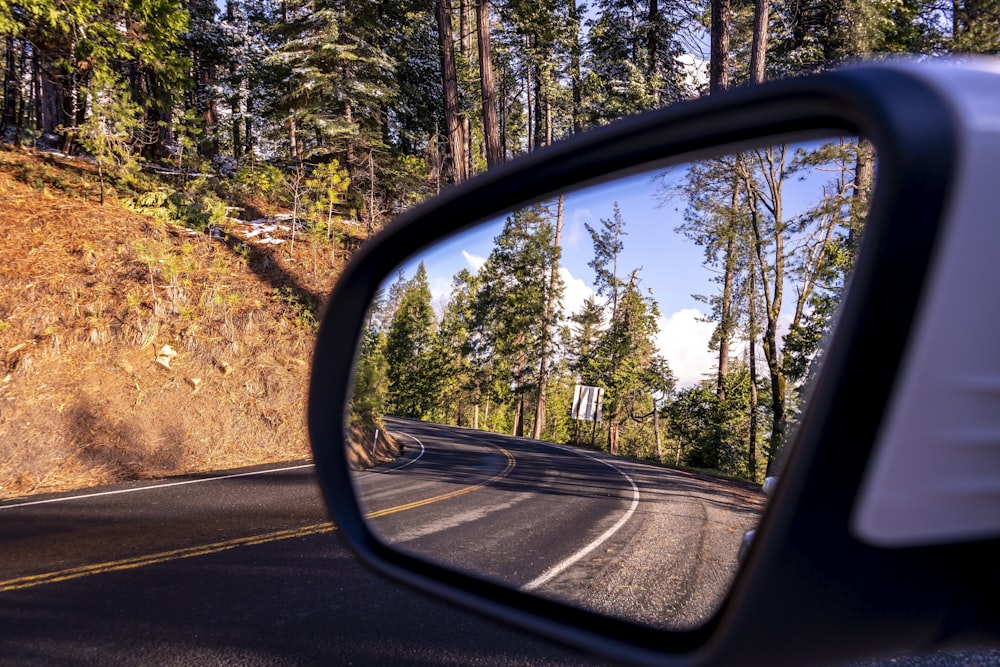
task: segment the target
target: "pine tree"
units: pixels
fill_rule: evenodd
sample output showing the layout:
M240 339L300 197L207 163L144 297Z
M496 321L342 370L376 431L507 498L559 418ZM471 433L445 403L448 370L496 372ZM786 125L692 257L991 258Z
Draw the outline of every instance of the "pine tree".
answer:
M611 320L617 317L620 290L623 284L618 275L618 259L624 247L622 237L628 233L624 231L625 224L618 203L615 201L613 208L613 218L600 220L601 228L594 228L585 222L585 227L591 237L594 248L594 259L587 264L595 271L594 284L598 295L608 298L611 305Z
M666 363L656 351L658 307L652 296L642 294L638 270L631 271L628 280L619 279L619 258L624 248L625 224L619 205L615 201L611 219L601 219L601 227L597 229L586 225L594 246L594 258L588 265L594 269L596 294L608 300L601 305L591 298L573 319L577 326L575 359L571 367L579 373L583 384L605 388L604 411L607 418L609 452L618 455L621 428L625 419L633 414L636 403L649 402L652 407L653 394L661 395L672 389L672 378Z
M480 273L481 286L477 296L475 310L477 329L483 333L477 352L478 358L493 357L493 381L491 386L495 388L509 387L515 402L514 434L523 435L525 402L537 388L539 365L552 330L546 328L548 297L551 289L561 294L561 282L550 280L550 268L557 252L553 241L554 231L547 209L541 205L517 210L508 217L501 232L495 240L495 246ZM554 320L560 315L557 310L547 315ZM504 399L502 393L495 398Z
M478 428L478 412L481 394L473 366L473 358L470 354L473 348L474 308L479 279L469 271L465 268L453 277L451 296L445 308L435 341L433 366L440 392L440 401L435 411L435 418L442 422Z
M599 0L596 4L596 15L589 25L589 73L585 84L588 110L589 124L602 124L626 115L661 106L689 97L694 93L685 79L676 58L682 52L677 39L679 28L667 6L654 0L641 3L636 0Z
M435 14L437 23L441 71L442 98L444 106L444 117L448 140L450 163L450 179L452 183L460 183L469 177L468 159L466 145L460 114L458 80L455 58L451 7L450 0L435 0Z
M608 326L599 339L595 352L595 359L600 385L605 388L604 408L607 415L609 453L619 455L619 439L621 426L630 409L640 395L669 389L673 382L663 375L668 373L667 364L657 355L655 340L657 329L658 307L652 297L641 293L638 271L633 271L628 281L622 286L616 315L610 319Z
M425 267L421 262L413 278L406 283L386 337L384 350L389 384L387 400L388 408L393 414L409 417L420 418L427 414L436 404L437 392L432 371L432 353L436 324Z
M87 118L74 131L74 140L93 157L98 169L100 184L100 205L105 204L105 182L108 177L116 179L132 177L138 170L137 155L143 144L141 108L131 100L127 86L109 70L101 68L92 77L86 91L92 102Z
M163 110L184 84L185 60L178 47L182 34L188 27L188 14L179 0L77 0L73 2L57 2L53 0L31 0L21 3L5 3L0 9L0 34L4 35L5 62L2 129L13 128L16 142L20 141L29 126L37 133L61 132L66 150L72 150L78 127L87 120L91 101L87 89L95 73L102 69L129 83L132 101L140 106L144 114L143 133L158 141L154 131ZM35 107L29 114L29 104Z

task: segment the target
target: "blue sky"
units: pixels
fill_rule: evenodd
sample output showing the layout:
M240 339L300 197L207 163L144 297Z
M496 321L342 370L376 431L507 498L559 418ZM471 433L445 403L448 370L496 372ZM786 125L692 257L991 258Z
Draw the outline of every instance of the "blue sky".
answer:
M612 219L614 203L618 202L625 224L624 249L619 261L618 277L625 277L637 268L644 287L652 290L660 311L658 346L671 367L681 387L712 375L717 356L707 348L714 324L706 321L707 305L693 296L714 294L719 288L713 279L719 274L704 264L704 249L674 230L683 222L684 201L677 201L662 207L656 194L664 179L655 180L648 173L604 184L569 194L565 202L561 268L565 289L563 304L564 316L577 310L588 295L593 293L594 271L587 265L593 258L593 244L583 224L598 228L602 218ZM441 312L450 295L452 276L465 267L476 271L492 250L493 240L500 232L505 215L448 240L413 258L403 269L409 278L420 261L425 262L436 309ZM819 200L828 175L816 173L807 179L791 178L786 181L784 201L787 219ZM790 311L795 294L793 286L787 285L784 310ZM685 168L673 168L665 180L672 181L683 178ZM743 354L747 345L743 342L743 350L733 349L735 355Z

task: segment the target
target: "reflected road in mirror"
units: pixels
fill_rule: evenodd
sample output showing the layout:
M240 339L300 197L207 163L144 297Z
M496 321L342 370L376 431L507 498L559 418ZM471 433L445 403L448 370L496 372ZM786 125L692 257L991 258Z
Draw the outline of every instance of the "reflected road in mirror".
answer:
M870 201L875 164L871 146L854 138L762 147L621 178L524 206L424 249L389 277L372 305L356 362L347 449L361 501L375 533L391 545L425 559L571 605L663 629L693 629L705 623L722 603L740 566L745 534L756 526L765 507L764 479L779 474L848 280Z
M376 531L394 545L417 555L435 554L439 562L577 606L658 627L682 630L697 627L711 616L729 587L742 534L756 524L765 502L759 486L651 465L576 448L412 420L386 418L386 425L403 446L403 454L391 464L359 474L356 481Z

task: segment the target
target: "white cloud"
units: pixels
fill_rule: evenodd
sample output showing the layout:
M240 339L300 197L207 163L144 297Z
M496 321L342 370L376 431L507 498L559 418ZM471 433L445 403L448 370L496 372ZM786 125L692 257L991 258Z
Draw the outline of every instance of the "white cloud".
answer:
M705 316L695 308L681 310L667 316L661 316L658 323L659 329L656 342L659 351L667 361L676 379L678 388L696 383L713 373L717 363L717 354L707 349L715 324L704 320ZM559 267L560 275L564 285L563 306L563 317L567 320L572 313L578 312L588 297L594 296L595 292L585 280L574 277L566 267Z
M570 221L563 233L563 247L572 248L576 247L584 236L584 223L592 219L592 215L589 209L583 208L579 208L573 210L570 216Z
M486 258L470 253L466 250L462 250L462 254L466 261L475 272L478 272L480 268L484 265Z
M562 302L563 310L563 317L567 319L571 315L579 311L588 297L592 296L594 293L593 289L582 279L574 277L566 267L560 266L559 273L564 285L564 290Z
M702 313L694 308L688 308L660 318L657 345L661 353L666 359L675 377L678 388L694 384L705 378L706 375L712 373L717 363L716 354L707 348L716 324L705 321Z

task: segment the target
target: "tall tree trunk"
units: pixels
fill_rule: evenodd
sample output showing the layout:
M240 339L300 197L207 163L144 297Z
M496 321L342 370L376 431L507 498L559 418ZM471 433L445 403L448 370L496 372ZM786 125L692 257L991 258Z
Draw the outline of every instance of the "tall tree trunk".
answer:
M41 67L41 58L37 49L32 49L31 97L33 102L35 129L38 134L44 133L43 93Z
M729 57L730 41L731 7L730 0L712 0L711 5L710 60L710 92L715 92L727 89L729 85Z
M345 166L352 183L355 181L355 172L357 168L356 143L353 136L347 138L345 148ZM345 103L344 114L345 122L349 125L353 124L353 105L349 99Z
M141 149L149 159L155 160L167 154L164 138L164 130L170 115L163 110L169 111L169 94L164 91L160 81L153 73L140 73L142 88L145 92L145 103L143 117L144 134Z
M472 0L459 0L459 39L460 51L463 56L471 58L472 44L472 33L473 13L475 10Z
M15 40L13 36L7 35L5 38L5 55L4 78L3 101L3 112L0 118L0 132L5 131L9 126L13 124L13 117L15 106L15 97L17 90L15 87L15 67L14 46Z
M534 115L534 92L533 71L530 55L525 61L525 84L527 127L527 151L530 152L534 150L534 138L535 132L534 125L538 122ZM531 42L531 36L525 35L525 51L528 55L532 53Z
M254 110L252 104L252 99L249 93L248 85L245 78L243 82L244 90L243 95L245 100L244 129L243 134L245 143L243 153L253 159L254 139L252 120Z
M463 182L467 176L464 144L460 114L458 85L451 23L452 19L450 0L436 0L436 17L438 26L439 52L441 64L444 113L452 162L452 183Z
M233 149L233 156L238 167L242 159L243 144L242 129L242 112L240 108L240 102L238 98L233 101L231 112L232 114L232 124L231 129Z
M43 132L56 134L60 125L64 122L63 113L63 98L66 90L51 74L53 67L50 59L45 53L41 54L41 73L42 121L41 128Z
M345 166L348 176L348 183L347 190L348 194L352 196L358 194L362 178L360 172L364 165L358 165L357 152L357 143L355 135L349 135L345 141ZM344 117L347 124L353 124L353 105L350 99L346 99L344 107ZM367 235L371 236L370 228Z
M204 157L213 158L218 152L218 101L213 90L218 78L215 64L210 64L201 69L201 86L203 93L207 96L201 113L206 140L202 145L201 153ZM295 128L293 116L290 112L290 129L293 147L295 142Z
M784 400L785 380L782 363L777 360L776 338L777 318L781 303L781 283L783 279L783 247L781 243L782 232L779 231L781 216L780 212L775 215L776 236L775 297L776 308L769 309L767 315L767 348L765 353L771 373L773 426L769 447L766 475L771 475L778 461L779 450L783 446L785 426L785 405ZM763 83L765 76L768 25L770 6L769 0L755 0L754 26L751 53L750 79L753 84ZM751 478L756 478L756 445L757 403L755 340L756 315L753 290L750 299L751 334L750 367L751 378L750 463ZM777 208L780 202L780 194L772 200ZM751 257L751 275L754 261ZM751 281L751 291L755 283Z
M658 53L660 48L658 24L660 20L660 13L658 0L649 0L648 18L649 30L647 37L647 49L648 53L647 72L647 81L653 81L658 69ZM661 102L661 92L658 87L654 92L657 107Z
M6 45L7 49L4 88L4 107L3 120L0 124L0 132L13 125L15 131L14 136L15 146L20 147L23 133L24 113L24 92L22 87L26 66L29 43L25 40L16 40L8 35Z
M75 70L67 78L69 90L69 94L64 96L63 100L64 114L65 119L69 124L67 128L64 124L63 138L64 142L63 153L72 154L74 150L74 137L77 126L78 111L80 106L79 101L80 92L79 87L79 78ZM76 42L75 37L72 41L71 52L75 52L76 48Z
M619 441L620 419L619 409L616 405L616 409L612 412L609 423L609 453L612 455L618 455L619 449Z
M653 412L652 416L653 420L654 436L658 461L663 463L665 456L659 422L659 409L654 398L653 403Z
M726 394L725 382L729 372L728 365L730 353L730 339L733 327L733 315L732 311L733 289L736 269L735 265L736 251L735 231L732 227L733 221L729 220L727 224L729 229L724 230L728 235L724 260L723 291L720 313L718 349L717 380L716 392L719 399L724 399ZM738 195L734 189L733 197L734 207Z
M503 72L501 76L500 92L498 100L498 113L499 117L498 121L500 137L500 150L501 160L505 161L510 154L508 143L508 120L506 99L508 99L508 91L509 89L507 76Z
M238 59L234 59L230 66L230 76L236 81L235 94L231 101L231 132L233 148L233 156L237 164L240 164L243 148L243 139L242 135L243 119L245 112L245 79L242 73L243 69L242 64ZM226 0L226 18L232 24L236 22L235 4L233 0Z
M512 431L512 435L516 437L524 437L524 426L523 422L524 418L524 397L523 393L518 395L517 405L515 413L514 424Z
M477 0L476 7L476 17L482 104L483 130L486 148L487 166L491 168L504 161L500 143L491 51L491 43L489 27L490 19L488 0Z
M764 353L770 373L773 422L768 451L767 475L773 475L779 462L786 427L785 398L786 379L782 359L777 347L777 332L783 297L785 258L784 244L785 228L782 205L782 190L784 175L785 149L768 148L757 152L757 158L768 189L768 203L762 199L762 194L755 189L747 178L746 184L751 206L751 220L754 237L754 248L765 301L766 324L764 334ZM764 257L765 240L760 217L759 207L763 202L774 220L770 241L773 245L774 264L769 270Z
M730 229L725 230L728 237L723 266L723 293L720 308L716 394L720 400L725 398L725 380L728 373L728 366L732 313L732 294L735 277L735 230L731 229L732 221L725 223ZM729 86L729 52L731 21L731 11L730 0L711 0L710 58L710 93L726 90ZM738 188L734 183L732 209L735 215L735 208L738 201Z
M368 206L369 210L368 221L368 235L369 237L375 232L376 218L376 180L374 154L374 150L370 150L368 155L369 173L369 199Z
M288 112L289 134L289 144L290 156L293 162L299 162L299 154L297 138L297 130L295 118L295 109L291 108ZM282 19L284 26L289 27L291 19L288 3L286 0L282 0L281 7Z
M288 115L289 147L291 160L296 163L300 162L300 152L297 137L297 127L294 109L290 109Z
M868 139L859 139L854 172L854 179L851 206L851 215L848 234L848 251L850 255L850 262L853 267L859 248L865 220L869 207L874 184L875 156L874 147Z
M554 243L554 250L549 279L547 300L544 317L542 340L542 347L539 374L535 421L533 427L533 439L540 439L545 427L547 400L549 356L555 322L556 288L559 278L559 260L565 196L561 194L558 199Z
M569 7L570 27L572 34L570 45L570 70L572 105L572 125L574 134L582 132L582 87L581 64L581 49L579 40L580 28L580 22L576 0L569 0Z
M733 295L736 271L737 245L736 215L739 203L739 194L740 186L738 177L733 177L729 219L725 221L723 231L727 236L723 273L723 293L720 308L718 351L717 395L720 400L726 398L726 380L729 371L728 367L731 337L735 328L733 309Z
M535 92L534 97L534 116L535 120L534 131L535 135L533 145L535 149L548 145L548 124L546 113L547 83L544 63L538 49L536 49L536 59L534 77Z
M474 15L475 8L472 0L459 0L459 32L458 41L460 54L467 64L473 62L472 41L473 26L475 22ZM468 114L461 114L461 120L466 170L465 179L470 178L473 174L473 158L477 152L471 126L471 120Z
M546 93L545 98L545 116L546 122L545 145L551 145L554 139L554 125L552 115L552 103L550 94Z
M750 395L749 418L748 457L748 469L751 481L756 481L757 473L757 416L759 399L756 378L756 274L755 260L751 253L748 275L749 341L749 367Z
M770 8L770 0L755 0L755 6L753 36L751 52L751 67L750 75L752 83L758 84L763 82L765 77L765 67L768 32L768 23Z

